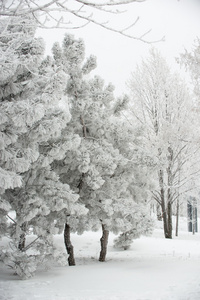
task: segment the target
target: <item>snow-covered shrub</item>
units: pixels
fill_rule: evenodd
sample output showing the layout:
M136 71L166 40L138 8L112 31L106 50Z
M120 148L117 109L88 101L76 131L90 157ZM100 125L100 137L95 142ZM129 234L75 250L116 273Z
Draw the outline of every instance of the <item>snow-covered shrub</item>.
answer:
M0 260L7 266L14 270L14 274L18 275L22 279L28 279L35 275L36 270L47 270L51 268L56 265L62 266L66 265L67 261L67 257L66 253L63 253L62 250L47 242L41 239L36 240L30 243L23 251L19 250L15 244L11 242L7 247L0 249Z
M5 249L0 251L0 253L1 261L7 266L14 270L14 274L18 275L23 279L27 279L33 276L37 268L36 257L32 255L26 255L28 254L17 249L14 251L10 249Z
M154 221L151 217L150 215L140 215L138 219L138 216L134 216L133 222L134 226L133 228L127 231L122 232L115 240L114 238L114 248L126 250L130 248L130 247L133 242L133 240L138 238L142 235L146 235L147 236L152 234L154 226Z

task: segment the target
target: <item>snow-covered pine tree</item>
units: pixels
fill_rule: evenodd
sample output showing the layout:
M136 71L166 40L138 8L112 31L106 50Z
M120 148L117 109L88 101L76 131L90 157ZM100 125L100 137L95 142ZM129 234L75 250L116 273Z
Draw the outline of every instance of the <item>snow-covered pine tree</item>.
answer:
M79 143L77 136L67 135L61 136L62 131L70 120L71 116L67 108L67 99L64 93L68 78L64 71L59 69L52 63L52 59L48 58L42 61L44 48L41 39L34 39L35 25L32 19L27 16L26 18L17 18L5 19L5 24L1 23L3 35L1 34L2 69L1 86L1 110L2 116L1 121L1 170L5 180L1 180L2 188L1 212L4 221L3 225L7 228L12 240L12 251L2 252L3 258L7 264L8 260L18 274L23 277L29 277L41 261L54 255L53 248L52 235L56 232L56 220L62 216L76 212L85 213L77 203L78 195L73 192L67 184L61 183L58 176L50 167L54 159L61 159L68 149L75 148ZM30 242L27 246L25 243L26 237L30 232L35 234L37 243ZM30 246L34 246L39 254L33 257L29 252ZM6 220L6 213L12 222L8 228ZM9 211L14 211L14 217L9 217ZM65 109L62 108L65 102Z
M115 180L107 188L107 193L112 193L119 201L115 203L116 207L113 213L113 219L110 228L115 234L120 233L119 237L114 242L114 246L127 249L131 244L135 238L138 238L142 235L146 235L151 233L153 228L153 220L150 214L150 203L151 195L150 190L153 184L151 179L149 166L153 165L153 161L149 158L145 152L141 150L141 138L142 132L141 128L128 119L128 116L126 108L128 99L125 97L117 100L113 108L113 114L110 120L112 124L108 126L113 128L112 133L109 137L109 139L112 143L127 160L127 164L124 166L118 166L115 172L114 177Z
M34 120L39 120L43 114L42 107L37 103L32 104L28 96L33 88L32 75L37 69L44 51L44 46L42 41L37 39L32 39L32 43L30 43L30 37L33 33L35 29L35 25L33 21L29 19L29 26L25 20L18 18L7 18L1 20L0 27L1 33L0 37L1 45L0 49L1 53L1 75L0 83L1 87L0 91L1 111L1 143L1 165L0 174L1 194L8 188L19 187L22 183L20 175L21 172L28 170L31 163L37 159L38 154L37 150L31 152L31 148L24 148L23 152L20 146L18 151L16 143L20 135L20 134L28 132L30 124L31 126ZM26 103L26 107L23 107L23 102L19 101L21 96L27 99ZM29 42L31 46L27 46Z
M126 217L130 219L130 222L132 226L132 228L128 230L123 230L123 232L119 234L119 236L118 237L114 239L114 247L118 249L122 249L125 250L129 249L134 240L140 238L142 234L147 236L152 234L154 227L154 223L152 218L149 212L149 207L145 207L145 205L140 205L139 209L138 210L136 209L134 213L135 214L128 214L130 215Z
M40 63L42 55L44 51L44 46L42 41L38 39L33 39L33 34L35 30L35 24L30 18L5 18L1 20L0 27L0 48L1 56L0 97L0 123L1 121L0 130L1 141L0 144L0 181L1 203L1 211L4 216L4 225L7 226L6 215L11 208L9 201L2 197L6 189L13 189L22 185L22 178L21 174L29 169L31 164L38 159L38 150L35 144L25 145L21 139L22 135L28 133L30 127L43 116L43 108L38 102L34 102L28 96L32 92L34 84L32 80L32 75L37 69ZM26 99L26 101L21 101L21 99Z
M85 53L84 45L83 41L74 39L73 36L66 35L61 48L58 43L54 44L53 49L54 58L57 65L63 68L70 76L67 87L67 94L69 98L72 117L67 128L73 134L78 134L81 139L80 147L74 151L68 152L65 159L55 162L54 167L60 176L63 183L67 182L73 190L79 194L79 199L80 203L84 204L88 210L87 218L76 218L69 216L67 226L69 236L70 231L69 226L74 231L81 233L85 230L89 229L96 230L102 227L103 233L101 241L101 246L100 261L105 261L109 230L118 231L123 230L124 227L131 229L131 223L125 216L128 214L134 214L136 205L132 195L129 186L134 183L134 171L133 166L128 158L132 159L134 155L130 149L128 132L126 123L119 122L119 118L113 116L120 111L128 100L126 96L116 100L113 95L113 87L110 83L107 87L99 76L92 77L88 75L96 67L96 62L93 56L84 61ZM120 127L120 135L117 133ZM141 206L138 203L137 210ZM133 135L130 139L135 139ZM131 135L133 131L130 130Z

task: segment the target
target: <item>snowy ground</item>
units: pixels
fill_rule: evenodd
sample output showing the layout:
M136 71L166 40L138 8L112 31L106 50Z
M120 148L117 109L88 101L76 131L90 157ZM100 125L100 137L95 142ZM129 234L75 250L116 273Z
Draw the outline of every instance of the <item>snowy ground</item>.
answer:
M112 241L114 236L110 234L107 259L105 263L98 262L100 233L87 233L82 236L73 235L72 239L75 249L76 261L77 265L74 267L56 267L47 272L38 272L34 278L27 280L20 280L17 276L13 275L13 271L6 268L1 264L0 267L0 299L3 300L200 300L200 234L193 235L187 232L186 219L181 225L181 230L178 237L171 240L167 240L163 238L163 231L158 228L154 231L152 237L143 237L135 241L130 250L124 251L118 251L112 247ZM61 245L63 241L61 236L56 236L56 242Z

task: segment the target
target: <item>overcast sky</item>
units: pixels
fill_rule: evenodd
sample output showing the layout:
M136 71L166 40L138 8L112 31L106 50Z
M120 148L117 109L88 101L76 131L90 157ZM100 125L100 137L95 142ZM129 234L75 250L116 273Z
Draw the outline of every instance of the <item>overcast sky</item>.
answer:
M54 30L38 31L46 39L47 51L49 54L52 45L55 41L62 42L63 36L66 32L72 33L75 37L84 39L86 47L86 56L92 54L97 56L97 60L98 66L95 72L104 78L106 82L112 82L115 86L117 95L126 92L126 82L129 78L131 73L134 69L136 64L140 62L141 58L146 56L151 46L157 47L168 61L171 66L175 67L175 58L182 52L184 52L184 48L191 50L194 43L195 38L200 37L200 0L146 0L145 2L128 4L122 7L126 12L120 15L113 20L115 26L121 28L125 27L129 24L133 23L136 18L140 18L136 25L129 31L132 35L139 36L150 29L152 31L145 37L149 41L159 40L165 35L165 41L157 43L150 44L127 38L113 32L107 31L92 24L77 30ZM112 21L112 16L106 15L103 20Z

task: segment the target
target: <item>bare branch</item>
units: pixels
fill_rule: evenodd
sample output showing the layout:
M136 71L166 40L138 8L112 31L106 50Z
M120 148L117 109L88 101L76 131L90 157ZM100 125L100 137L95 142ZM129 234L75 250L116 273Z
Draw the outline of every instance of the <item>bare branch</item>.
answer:
M152 191L151 192L155 201L160 205L161 205L161 203L160 196L161 196L159 192L157 191ZM155 193L157 192L158 193L158 197Z
M34 1L27 0L22 0L17 6L17 7L12 8L11 5L7 8L4 7L4 8L0 13L1 16L20 16L24 15L28 13L32 13L31 14L37 11L43 11L47 8L52 6L59 0L53 0L49 2L44 5L39 5ZM30 5L30 3L32 3L37 6L34 8L33 9ZM25 7L23 10L23 1L25 2Z
M148 34L148 32L139 37L133 36L129 34L124 32L124 29L121 29L121 30L111 27L110 27L106 25L108 23L102 23L98 22L90 17L91 16L83 16L79 14L75 11L73 11L71 10L70 12L77 17L88 21L105 29L110 31L115 32L122 35L127 37L133 39L140 41L141 41L148 44L153 43L164 41L164 37L158 40L150 41L148 41L142 38ZM132 25L128 26L130 27L134 26Z
M41 236L39 236L28 245L23 249L23 252L27 251Z
M126 31L138 23L139 17L131 24L125 28L117 29L113 26L109 26L109 22L103 22L99 21L91 15L91 10L98 10L106 14L107 13L118 14L126 12L116 9L115 5L116 6L124 5L139 2L143 2L146 0L112 0L100 1L89 0L91 1L83 0L74 0L73 2L73 6L69 7L72 3L68 1L54 0L50 0L43 4L38 0L20 0L16 2L14 1L5 0L4 3L0 7L0 16L21 16L31 14L34 18L39 26L39 27L51 29L53 28L68 29L78 29L84 27L90 23L98 26L104 29L117 33L126 37L147 43L154 43L164 41L164 36L160 39L152 41L146 40L146 37L151 30L146 32L140 36L134 36L134 34L130 34ZM65 21L66 14L77 17L79 20L83 20L84 24L73 25L76 21L70 22L69 18ZM74 5L80 6L74 9ZM41 22L41 16L44 19ZM82 10L87 7L86 11ZM106 8L111 7L111 10ZM60 13L62 15L60 18Z
M96 6L112 6L116 5L129 4L135 2L143 2L147 0L124 0L104 1L100 0L98 3L96 0L94 1L80 0L76 0L76 1L81 3L85 5Z
M5 215L15 224L17 224L15 220L8 215Z
M133 23L127 27L122 30L122 32L123 32L131 28L136 25L136 24L139 20L139 17L137 17L134 23Z
M105 8L105 6L92 5L91 3L90 5L85 3L82 6L82 7L87 6L87 7L91 7L99 11L111 14L121 14L126 12L126 10L117 10L119 9L114 10L113 7L110 9ZM81 2L77 0L77 2L81 3Z

